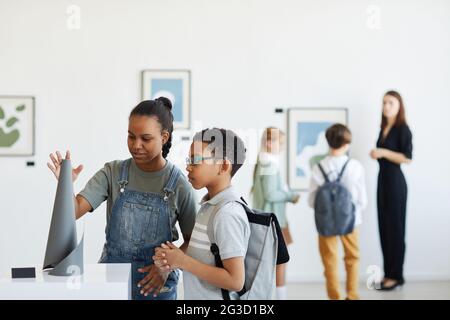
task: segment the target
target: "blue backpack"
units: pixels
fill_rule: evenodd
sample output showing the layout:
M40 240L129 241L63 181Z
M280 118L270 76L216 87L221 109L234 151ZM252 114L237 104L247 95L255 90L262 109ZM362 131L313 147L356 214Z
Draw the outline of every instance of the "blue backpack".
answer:
M350 233L353 231L355 219L355 206L352 201L352 196L350 192L340 181L350 159L344 164L344 165L336 180L331 182L320 163L319 162L318 166L325 180L324 184L318 188L315 200L315 222L318 233L323 236L332 236L345 235Z

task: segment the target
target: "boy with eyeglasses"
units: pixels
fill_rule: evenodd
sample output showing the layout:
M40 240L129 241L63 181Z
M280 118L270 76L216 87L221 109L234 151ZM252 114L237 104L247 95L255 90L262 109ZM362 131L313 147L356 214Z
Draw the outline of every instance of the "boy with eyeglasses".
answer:
M204 130L195 134L190 150L190 156L187 160L187 168L189 181L196 190L206 187L208 193L203 197L186 253L171 243L162 244L153 258L157 266L165 270L182 269L184 282L184 296L186 300L197 299L223 299L221 288L230 291L230 299L238 298L237 293L243 288L245 277L244 259L248 245L250 234L250 227L244 208L237 202L240 198L231 184L232 178L244 163L246 150L243 141L231 130L213 128ZM223 267L216 267L214 256L210 249L211 243L208 236L208 230L212 226L215 241L219 249Z

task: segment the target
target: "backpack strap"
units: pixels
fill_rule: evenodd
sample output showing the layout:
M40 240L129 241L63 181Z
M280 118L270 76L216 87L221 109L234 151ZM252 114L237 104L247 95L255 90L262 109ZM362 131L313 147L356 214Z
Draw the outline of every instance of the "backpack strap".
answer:
M319 162L318 165L318 166L324 178L327 183L330 182L329 177L328 179L328 174L326 174L323 168Z
M341 172L340 172L336 181L339 182L341 179L347 166L350 161L350 157L345 163L341 170Z
M215 262L216 267L223 268L223 263L221 259L219 249L217 245L218 244L212 243L210 249L214 256ZM230 296L229 291L223 288L221 288L221 290L222 296L224 300L231 300Z

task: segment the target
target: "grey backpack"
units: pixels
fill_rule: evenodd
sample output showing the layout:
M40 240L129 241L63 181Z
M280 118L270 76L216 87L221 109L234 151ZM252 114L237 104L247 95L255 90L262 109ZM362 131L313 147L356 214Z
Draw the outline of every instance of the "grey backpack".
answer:
M352 201L352 196L349 190L341 183L341 179L348 163L350 158L344 165L336 180L334 181L330 181L322 166L318 164L320 170L325 179L325 183L321 186L318 189L315 200L315 222L318 233L323 236L330 236L345 235L350 233L353 231L355 218L355 207Z
M240 300L270 300L275 286L275 269L276 265L285 263L289 261L289 256L279 224L276 217L273 213L266 213L249 208L242 196L240 199L230 200L226 200L218 204L209 218L207 229L208 236L211 243L211 251L215 257L215 266L223 268L223 264L220 255L220 251L215 241L213 224L215 216L221 207L227 203L236 201L242 205L246 212L250 227L250 236L246 254L244 259L245 269L245 281L243 289L237 293ZM230 300L230 296L229 291L221 288L223 300Z

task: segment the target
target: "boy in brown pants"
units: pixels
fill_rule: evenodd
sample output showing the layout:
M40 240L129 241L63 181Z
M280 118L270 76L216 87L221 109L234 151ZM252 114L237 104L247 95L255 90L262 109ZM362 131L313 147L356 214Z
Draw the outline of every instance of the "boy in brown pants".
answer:
M359 251L358 230L357 228L362 222L361 214L367 203L367 198L365 186L364 170L361 164L356 160L348 158L347 154L352 138L350 130L345 126L341 124L335 124L326 131L326 138L330 148L329 155L319 162L329 180L335 181L342 171L342 176L340 181L351 194L352 202L355 208L354 213L354 222L353 231L347 234L338 236L325 236L319 235L319 248L321 257L324 267L324 273L326 280L327 293L330 299L337 300L341 298L339 291L338 262L338 238L342 242L344 250L344 259L347 277L346 285L347 299L353 300L359 298L358 292L359 272ZM310 186L309 204L313 209L315 206L316 194L320 186L325 183L325 178L318 165L315 165L312 171Z

